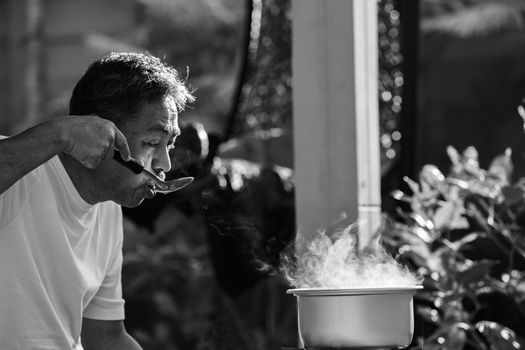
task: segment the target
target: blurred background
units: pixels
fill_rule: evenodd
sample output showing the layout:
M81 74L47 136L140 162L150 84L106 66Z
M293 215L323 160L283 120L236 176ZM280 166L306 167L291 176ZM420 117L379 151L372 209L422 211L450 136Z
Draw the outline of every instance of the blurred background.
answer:
M125 209L125 257L123 275L128 330L148 349L276 349L297 344L295 299L285 293L287 286L276 274L281 254L295 237L291 79L291 23L294 14L288 0L0 0L0 134L12 135L44 119L67 114L70 93L90 62L112 51L141 51L162 57L181 72L195 90L197 102L181 114L180 121L183 132L172 155L174 168L169 176L192 175L196 183L172 195L158 197L132 209ZM511 147L515 180L525 174L525 143L522 122L515 109L525 95L525 1L517 0L378 0L379 92L382 208L387 213L396 213L398 203L390 194L394 189L406 187L403 176L417 177L418 170L428 162L446 170L451 164L445 148L450 144L461 151L472 144L478 149L480 167L487 167L492 159Z

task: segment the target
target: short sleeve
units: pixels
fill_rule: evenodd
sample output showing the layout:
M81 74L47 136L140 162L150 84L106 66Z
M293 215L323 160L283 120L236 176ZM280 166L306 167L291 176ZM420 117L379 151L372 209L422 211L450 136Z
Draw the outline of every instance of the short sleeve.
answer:
M122 241L120 241L118 248L100 287L95 295L85 309L83 313L83 317L92 319L103 320L122 320L125 318L124 305L124 300L122 296L122 292L121 275L123 258L122 249Z

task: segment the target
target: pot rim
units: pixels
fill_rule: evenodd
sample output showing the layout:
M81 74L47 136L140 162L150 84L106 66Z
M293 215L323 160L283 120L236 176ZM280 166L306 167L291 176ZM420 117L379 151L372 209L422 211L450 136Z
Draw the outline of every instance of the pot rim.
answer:
M357 295L380 294L398 294L409 293L414 294L418 290L424 289L422 285L412 285L408 286L400 286L378 287L369 287L363 288L359 287L341 288L303 288L289 289L285 292L297 296L313 296L346 295Z

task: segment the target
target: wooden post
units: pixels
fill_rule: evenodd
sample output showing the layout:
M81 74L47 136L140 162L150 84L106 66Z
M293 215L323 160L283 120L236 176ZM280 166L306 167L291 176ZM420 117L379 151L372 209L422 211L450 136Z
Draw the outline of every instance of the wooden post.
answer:
M344 212L353 221L363 222L359 231L361 247L378 228L380 220L380 182L378 96L377 2L368 0L292 0L293 24L293 41L292 59L294 115L294 146L296 189L296 203L298 238L311 239L319 229L334 221Z

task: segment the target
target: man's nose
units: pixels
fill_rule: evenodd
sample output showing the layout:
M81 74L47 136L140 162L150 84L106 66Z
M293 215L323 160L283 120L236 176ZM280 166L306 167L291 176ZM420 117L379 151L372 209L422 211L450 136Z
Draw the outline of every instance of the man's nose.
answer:
M168 172L171 168L171 161L168 150L167 149L162 151L157 152L157 153L154 158L152 163L152 167L157 173L164 172L164 173Z

